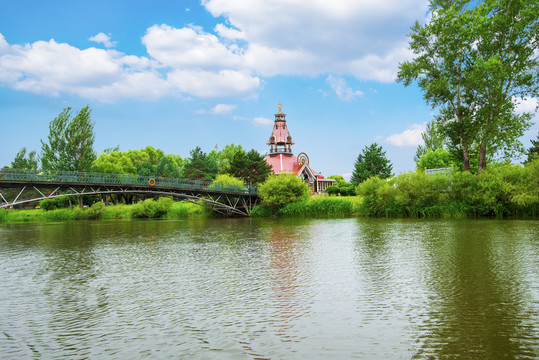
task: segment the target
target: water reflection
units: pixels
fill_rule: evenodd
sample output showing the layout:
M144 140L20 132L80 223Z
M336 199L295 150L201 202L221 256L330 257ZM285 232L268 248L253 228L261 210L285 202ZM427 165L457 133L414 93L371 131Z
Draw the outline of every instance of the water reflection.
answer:
M206 219L190 221L148 221L88 222L34 225L0 225L0 350L3 358L143 358L235 359L358 358L368 359L435 358L539 358L539 242L539 222L505 221L360 219Z
M434 294L427 308L425 323L417 327L418 336L421 340L421 345L415 354L415 358L433 357L438 358L450 358L459 353L462 358L516 358L521 356L531 358L537 356L538 345L537 322L533 320L538 318L537 308L527 308L526 304L535 301L529 292L530 288L526 280L529 275L524 265L530 253L522 249L523 244L526 248L532 239L509 230L512 224L488 221L476 221L478 226L472 227L463 226L461 221L443 222L439 237L430 241L428 261L432 270L427 284Z

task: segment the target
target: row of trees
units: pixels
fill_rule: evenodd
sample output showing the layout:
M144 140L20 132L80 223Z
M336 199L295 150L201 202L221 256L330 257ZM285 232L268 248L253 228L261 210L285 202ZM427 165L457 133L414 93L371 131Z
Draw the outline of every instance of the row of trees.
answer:
M184 178L195 180L213 181L218 174L228 174L250 185L262 183L271 172L271 167L264 161L264 157L255 150L245 151L241 145L229 144L220 151L214 150L206 154L199 146L190 151L190 157L183 158L178 155L166 154L160 149L156 149L150 146L139 150L120 151L118 147L105 150L101 155L97 156L94 147L94 123L91 119L91 109L87 105L74 116L71 108L66 108L54 119L49 123L49 133L46 141L41 140L41 152L39 157L36 151L27 152L26 147L20 150L11 164L12 168L25 169L36 169L64 171L88 171L119 174L134 174L146 176Z

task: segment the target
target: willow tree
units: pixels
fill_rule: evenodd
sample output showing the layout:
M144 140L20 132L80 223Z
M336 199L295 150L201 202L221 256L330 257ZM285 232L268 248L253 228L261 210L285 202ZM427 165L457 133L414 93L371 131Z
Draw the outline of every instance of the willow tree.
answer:
M431 19L424 25L416 22L410 35L410 47L416 56L413 60L401 64L397 79L407 86L416 81L423 91L425 102L440 110L437 120L452 143L460 146L465 170L470 170L470 149L477 149L479 170L486 169L486 158L500 152L509 153L523 149L519 139L531 123L531 114L516 114L516 100L529 96L538 96L539 44L539 0L430 0Z

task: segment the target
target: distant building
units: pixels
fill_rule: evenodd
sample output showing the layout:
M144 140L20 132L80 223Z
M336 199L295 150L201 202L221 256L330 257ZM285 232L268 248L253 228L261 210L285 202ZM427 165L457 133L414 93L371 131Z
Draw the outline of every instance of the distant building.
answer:
M272 133L267 143L270 147L269 155L265 159L267 163L271 166L274 173L278 174L282 172L286 172L294 174L308 184L312 193L324 193L327 188L336 181L332 179L326 179L321 174L313 170L309 165L309 157L304 153L300 153L297 157L292 153L291 146L295 144L290 134L289 129L286 123L286 115L282 111L282 105L278 104L279 112L275 115L275 119Z

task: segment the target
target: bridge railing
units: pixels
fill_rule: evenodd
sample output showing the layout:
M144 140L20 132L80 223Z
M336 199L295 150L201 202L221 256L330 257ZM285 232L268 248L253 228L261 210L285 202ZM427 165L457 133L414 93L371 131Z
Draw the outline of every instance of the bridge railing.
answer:
M138 186L176 188L192 190L198 190L221 191L242 194L251 194L256 195L259 189L255 186L243 186L231 184L218 183L214 183L207 181L160 177L145 176L130 174L116 174L85 172L62 171L42 170L26 170L5 168L0 171L0 181L40 182L63 183L72 183L92 185L100 185L104 184L117 185L125 185Z

